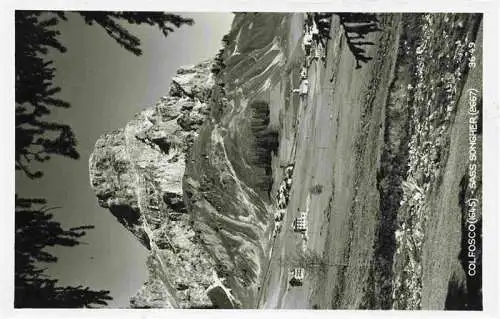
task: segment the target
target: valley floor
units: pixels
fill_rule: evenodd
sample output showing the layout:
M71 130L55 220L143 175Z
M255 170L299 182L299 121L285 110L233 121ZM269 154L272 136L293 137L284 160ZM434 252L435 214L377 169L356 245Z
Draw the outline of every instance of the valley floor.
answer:
M367 55L374 58L358 69L336 16L332 23L331 38L328 42L326 61L314 60L308 70L309 94L304 100L288 92L290 87L298 87L300 69L296 68L283 76L281 84L270 94L285 100L285 109L274 115L274 124L280 127L281 139L279 156L275 158L273 167L275 186L283 177L281 163L294 163L293 184L282 231L273 242L270 260L261 290L260 300L255 306L259 308L285 308L354 309L383 306L370 300L385 283L373 284L373 258L380 220L380 196L377 177L384 148L385 112L391 84L394 80L401 29L401 14L381 15L382 32L369 33L366 40L375 43L364 47ZM449 279L459 264L457 255L460 249L460 221L458 198L460 178L465 174L465 156L461 155L467 138L466 127L463 121L466 109L462 104L450 129L451 142L449 154L444 162L442 183L436 186L430 199L433 213L428 221L422 255L423 279L421 308L426 309L444 309ZM288 282L288 270L296 265L297 256L303 249L321 257L327 267L306 266L306 279L303 286L291 288ZM290 20L290 38L291 56L298 60L304 59L299 45L295 46L296 34L302 30L303 20L297 15ZM308 238L304 248L302 239L291 227L293 219L302 211L307 211L309 218ZM466 86L480 82L480 74L469 72ZM321 185L321 193L311 192L311 187ZM459 103L463 104L466 97L462 96Z

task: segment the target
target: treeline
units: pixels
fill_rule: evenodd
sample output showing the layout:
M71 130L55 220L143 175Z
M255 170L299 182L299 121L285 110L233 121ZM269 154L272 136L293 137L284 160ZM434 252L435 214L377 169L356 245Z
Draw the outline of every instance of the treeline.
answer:
M225 67L225 64L223 60L224 49L222 47L218 52L215 58L214 59L214 63L212 66L211 71L214 75L218 75Z
M215 75L215 86L212 91L209 106L210 104L210 116L217 121L219 121L223 115L227 102L225 98L226 96L225 85L224 80L221 73L226 66L224 62L224 53L230 42L228 33L223 36L222 43L222 48L218 52L215 57L211 69L211 73Z
M212 66L211 71L214 75L218 75L225 67L226 66L224 62L224 54L225 50L229 45L230 40L228 34L225 34L222 39L222 43L223 47L219 50L214 59L214 63Z
M370 41L366 41L364 37L373 32L381 31L379 24L379 20L375 14L371 13L337 13L340 18L340 23L343 27L347 41L348 48L353 54L356 61L356 68L361 68L360 62L366 63L372 59L372 57L367 56L363 46L369 45L373 45L374 43Z
M409 146L411 135L411 118L415 115L409 107L401 107L396 99L399 93L398 84L401 80L398 73L396 73L389 87L389 97L385 108L384 145L380 161L380 166L376 176L377 186L380 198L379 207L379 218L376 228L374 247L374 251L371 264L369 286L364 307L370 309L390 309L392 305L392 296L393 263L396 250L396 242L395 233L397 226L398 213L403 196L402 182L407 174L409 157ZM408 65L407 57L401 49L398 53L396 66L403 66ZM409 95L408 105L413 104L413 96Z
M249 159L252 165L257 168L256 185L259 189L269 194L271 190L273 180L272 177L272 168L271 164L272 160L272 154L277 155L279 144L279 133L276 131L269 128L270 114L268 103L263 101L256 101L249 105L251 113L249 127L252 134L252 138L250 150L251 155Z

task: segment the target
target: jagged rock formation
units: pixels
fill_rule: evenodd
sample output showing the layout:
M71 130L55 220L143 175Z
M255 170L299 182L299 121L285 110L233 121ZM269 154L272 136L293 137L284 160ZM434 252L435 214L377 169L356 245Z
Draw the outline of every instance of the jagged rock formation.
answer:
M107 209L151 251L147 261L149 277L145 284L131 300L131 306L137 308L186 308L235 307L254 308L257 302L264 269L268 259L268 245L271 234L272 212L267 188L262 186L261 180L272 180L269 170L271 155L251 160L256 143L251 121L255 111L250 104L261 99L274 78L280 75L286 49L278 35L284 32L286 15L262 15L261 28L253 28L257 35L266 35L257 43L254 37L239 37L240 32L248 33L254 23L253 17L236 14L223 58L227 65L227 69L216 77L210 73L211 62L204 62L195 66L180 68L172 81L168 96L163 97L155 106L141 112L122 129L105 134L97 140L89 165L91 185L101 206ZM271 109L265 102L261 111L267 114ZM262 129L266 129L267 122L263 122ZM255 64L248 69L248 63ZM267 30L277 30L272 34ZM261 63L254 63L257 58Z
M190 225L191 219L186 210L183 199L182 182L185 166L186 151L196 136L196 131L206 118L208 109L206 101L214 82L209 72L211 62L205 62L193 67L181 68L173 79L169 96L164 97L152 108L147 109L140 113L122 129L101 136L97 142L89 163L91 184L97 196L100 205L106 208L152 252L147 262L150 275L148 280L131 301L132 307L203 307L213 305L204 291L213 283L214 262L207 252L195 239L195 233Z

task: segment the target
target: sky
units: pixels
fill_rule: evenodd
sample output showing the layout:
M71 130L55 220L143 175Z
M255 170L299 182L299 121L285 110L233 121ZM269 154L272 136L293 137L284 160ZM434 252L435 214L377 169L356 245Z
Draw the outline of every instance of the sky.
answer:
M55 84L63 88L59 97L71 103L71 109L59 110L51 115L50 119L70 125L77 136L80 159L76 160L54 157L40 167L44 172L44 178L33 181L16 172L16 192L23 196L46 197L49 206L62 207L53 211L56 220L68 228L87 224L95 225L95 229L89 230L83 240L85 244L72 248L60 247L52 250L60 260L56 263L48 265L48 273L59 280L60 285L84 285L96 290L105 289L110 291L114 300L109 303L109 307L128 307L130 297L135 294L147 277L145 263L147 251L108 211L98 206L97 200L89 185L88 160L97 139L102 134L124 126L139 111L152 105L168 92L172 77L180 66L195 64L215 56L221 45L221 38L229 31L233 16L231 13L179 13L183 16L194 18L194 26L183 26L165 38L158 29L148 26L127 25L127 29L141 38L143 55L138 57L122 48L99 27L85 25L82 18L74 14L68 14L68 21L60 24L60 41L69 50L63 54L53 54L53 58L57 69Z

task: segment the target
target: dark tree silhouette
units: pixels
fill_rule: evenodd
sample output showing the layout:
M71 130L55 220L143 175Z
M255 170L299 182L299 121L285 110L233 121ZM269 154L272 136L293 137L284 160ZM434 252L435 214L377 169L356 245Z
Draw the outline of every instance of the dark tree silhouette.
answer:
M272 155L277 153L279 146L279 133L276 131L269 128L270 118L270 112L268 103L263 101L255 101L249 106L251 113L249 127L252 134L249 138L252 152L248 159L257 169L254 173L259 181L256 185L258 189L263 190L269 195L272 187Z
M214 62L212 66L211 71L214 75L218 75L225 67L225 64L223 60L224 48L221 48L216 55Z
M46 307L50 308L71 307L92 307L96 305L107 305L107 301L112 299L107 290L95 291L80 286L60 287L55 286L57 280L48 278L44 273L44 264L57 262L57 257L46 250L47 247L62 246L71 247L80 244L79 238L85 235L85 230L95 227L88 225L64 230L59 223L53 220L53 216L49 212L52 208L47 208L45 199L38 198L21 198L16 195L15 242L15 307Z
M67 20L65 12L16 11L15 16L15 65L16 69L15 88L16 116L16 156L15 161L17 170L22 170L29 178L39 178L43 175L42 171L31 171L28 166L31 161L43 162L49 159L51 155L57 154L78 160L79 155L76 149L77 143L75 135L68 125L52 122L48 122L46 118L54 108L66 108L70 107L69 103L55 97L62 89L53 84L56 69L53 61L46 59L47 52L51 49L64 53L66 49L57 38L60 33L56 28L59 22ZM182 17L177 15L160 12L110 12L91 11L78 13L88 25L96 24L102 27L114 40L128 51L136 55L142 54L140 47L140 39L131 33L118 22L123 21L133 24L145 24L158 27L164 35L185 24L190 25L194 23L192 19Z
M44 117L50 114L53 108L68 108L70 104L54 96L62 90L51 82L55 75L55 69L53 61L47 61L44 57L50 48L57 50L62 53L67 50L56 38L60 31L52 29L60 22L57 17L41 18L41 12L26 12L16 11L15 18L16 31L15 52L15 103L16 125L15 154L16 170L23 170L29 178L38 178L42 176L42 171L31 171L27 165L32 161L44 162L49 159L51 154L57 154L76 159L80 158L76 148L76 140L71 128L67 125L47 121Z
M165 36L174 31L174 27L178 28L185 24L191 25L195 22L191 19L182 17L178 15L161 12L113 12L91 11L79 12L87 24L91 25L95 23L103 27L110 37L114 39L123 47L136 55L141 55L142 53L140 46L141 43L138 37L130 33L127 29L120 25L118 21L125 21L131 24L147 24L151 26L157 26L163 34Z
M68 20L65 12L23 11L15 11L15 169L22 172L31 179L41 178L44 172L36 170L31 167L33 162L44 162L50 159L52 155L58 155L78 160L77 141L75 135L69 125L51 121L48 117L56 108L67 108L71 105L56 96L62 89L53 83L56 67L53 61L47 58L49 51L64 53L67 49L57 40L60 32L56 29L60 22ZM57 262L57 257L47 251L47 247L61 246L72 247L80 244L79 238L85 235L85 230L94 228L91 226L82 226L65 230L53 218L46 206L46 200L41 198L21 198L16 195L15 227L15 307L46 308L62 307L66 308L81 307L95 307L107 305L107 301L112 300L108 290L94 291L82 286L57 287L57 280L47 277L43 264ZM192 25L194 20L177 15L160 12L94 12L76 12L89 25L96 24L103 28L111 38L128 51L136 55L142 55L140 39L119 23L124 22L131 24L157 26L165 36L184 24Z
M374 43L370 41L363 41L369 33L381 31L379 24L379 20L376 14L370 13L337 13L340 19L340 23L343 27L348 47L355 57L357 69L361 68L360 62L366 63L373 58L366 56L365 51L361 46L366 45L373 45ZM355 42L354 40L361 40Z

